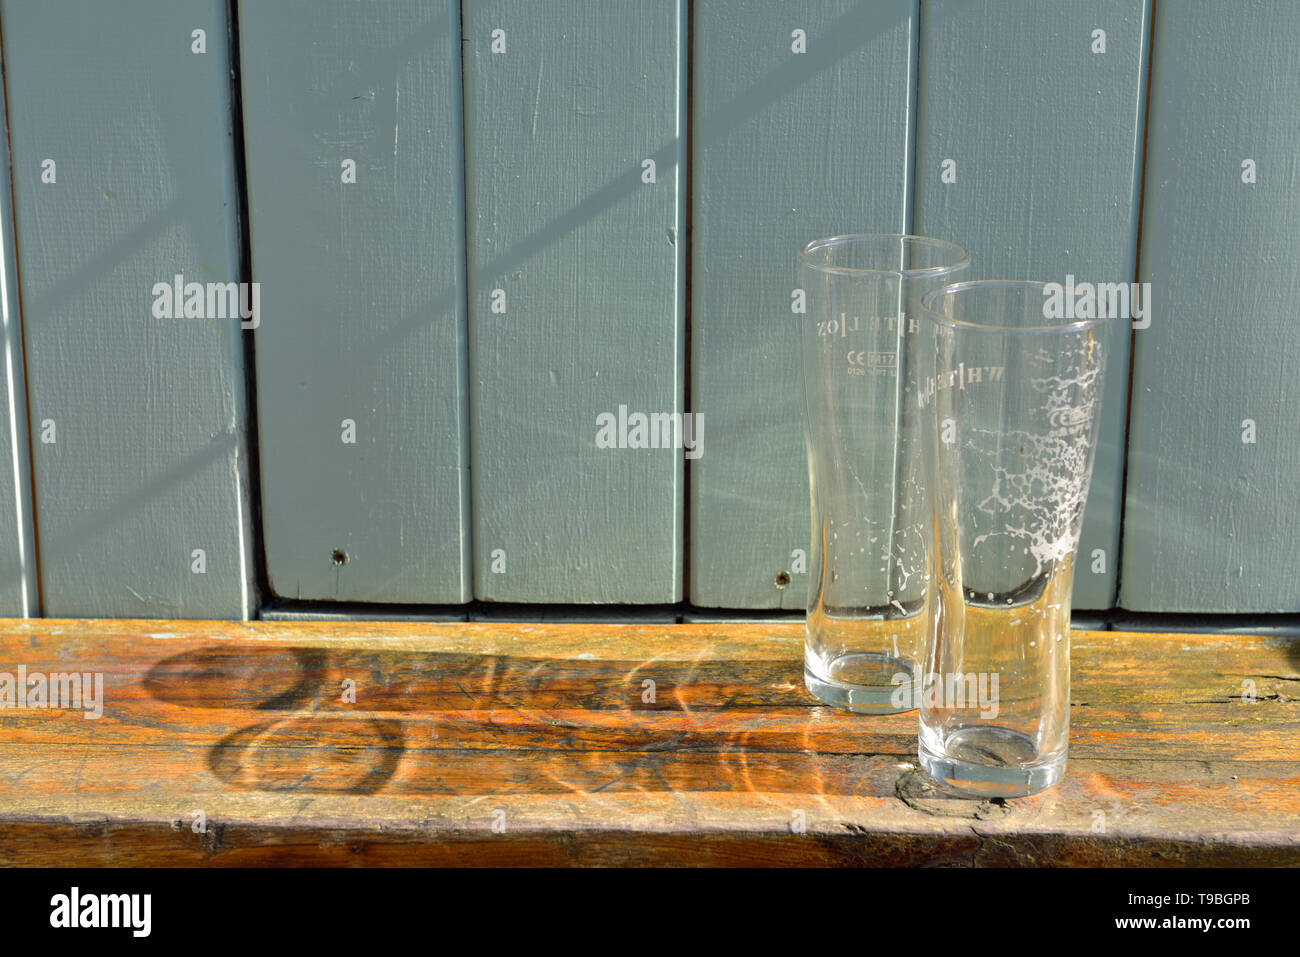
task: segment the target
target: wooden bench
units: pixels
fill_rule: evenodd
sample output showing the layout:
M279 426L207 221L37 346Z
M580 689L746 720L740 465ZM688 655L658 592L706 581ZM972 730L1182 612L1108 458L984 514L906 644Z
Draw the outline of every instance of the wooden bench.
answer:
M0 672L103 674L102 718L73 709L0 708L0 864L516 864L925 865L1300 864L1300 640L1271 637L1075 631L1070 766L1060 786L1023 800L979 801L943 794L916 768L916 714L864 718L819 706L803 689L801 624L611 625L0 620Z

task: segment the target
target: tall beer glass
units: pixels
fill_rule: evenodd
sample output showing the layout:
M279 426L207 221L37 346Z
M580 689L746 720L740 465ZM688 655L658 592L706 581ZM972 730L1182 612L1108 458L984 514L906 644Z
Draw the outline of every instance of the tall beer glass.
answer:
M924 410L937 554L937 624L925 665L920 700L920 762L930 774L963 791L998 798L1033 793L1057 783L1066 765L1069 716L1069 630L1074 563L1096 448L1106 360L1104 318L1063 323L1050 308L1052 286L1036 282L976 280L932 291L924 301L921 336L927 352L918 402Z
M823 702L858 712L884 713L914 709L921 660L933 626L931 535L924 470L917 373L920 304L923 293L967 276L970 256L958 245L925 237L897 235L849 235L810 241L799 253L794 309L799 320L805 403L805 433L810 477L812 529L805 655L805 684Z

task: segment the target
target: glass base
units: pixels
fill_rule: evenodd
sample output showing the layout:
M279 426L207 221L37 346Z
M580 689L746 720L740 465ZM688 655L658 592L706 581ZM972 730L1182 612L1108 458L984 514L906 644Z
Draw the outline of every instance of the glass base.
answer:
M912 661L883 654L853 653L839 656L831 664L832 678L823 678L805 665L805 686L812 695L828 705L859 713L877 714L898 713L916 710L920 697L921 685ZM850 679L861 676L869 677L883 683L861 684ZM908 675L910 680L895 684L886 683L895 675Z
M943 754L927 749L923 739L919 749L919 762L927 773L956 790L983 797L1018 797L1037 793L1056 784L1064 774L1068 756L1064 753L1047 761L1034 761L1037 751L1033 739L1023 733L999 727L972 727L955 732L946 739Z

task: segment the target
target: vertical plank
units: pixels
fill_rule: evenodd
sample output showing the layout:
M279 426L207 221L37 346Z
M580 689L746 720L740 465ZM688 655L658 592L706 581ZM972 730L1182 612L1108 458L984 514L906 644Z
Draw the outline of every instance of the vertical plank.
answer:
M239 318L156 318L158 283L240 281L226 9L222 0L145 0L127 5L71 0L31 3L6 0L0 6L14 181L15 218L33 441L36 516L44 613L54 616L247 618L254 607L244 431L245 396ZM54 161L54 182L42 182L46 159ZM193 52L200 29L204 52Z
M797 249L810 239L844 233L901 233L907 227L910 165L909 143L914 23L910 0L881 2L750 0L740 4L700 3L694 7L691 337L691 402L707 422L705 454L691 464L689 598L697 606L740 608L803 608L808 586L792 553L809 549L809 492L802 429L803 406L796 319L789 312ZM795 31L803 31L806 49L797 53Z
M1051 282L1129 283L1134 279L1150 5L1142 0L1104 0L1088 4L1042 4L1027 0L921 0L915 231L960 243L971 252L974 278L1034 279ZM1117 582L1131 324L1121 319L1111 322L1108 341L1108 369L1097 454L1075 571L1073 605L1083 610L1113 607Z
M261 284L263 321L256 333L259 438L267 569L271 590L281 598L376 602L453 603L470 599L465 363L463 183L459 6L457 1L360 4L347 0L294 0L240 5L241 67L253 275Z
M676 601L681 595L683 450L661 448L605 448L597 444L599 415L683 413L682 215L683 5L677 0L622 4L583 0L465 2L466 111L473 451L475 596L492 601L580 603L648 603ZM647 182L646 160L654 161L654 182Z
M1156 306L1150 328L1136 333L1131 437L1120 605L1133 611L1300 612L1300 577L1296 573L1297 542L1300 538L1300 437L1294 409L1295 368L1300 364L1300 330L1295 314L1300 285L1294 254L1300 230L1300 131L1294 119L1300 84L1295 38L1300 32L1300 6L1260 0L1229 5L1198 1L1157 4L1153 50L1152 93L1140 278L1150 282Z
M3 477L0 481L0 617L28 617L40 614L35 550L29 439L22 336L18 294L10 169L7 163L0 167L0 391L0 440L3 444ZM0 131L0 145L8 157L8 134L6 123ZM5 120L4 104L0 100L0 124Z

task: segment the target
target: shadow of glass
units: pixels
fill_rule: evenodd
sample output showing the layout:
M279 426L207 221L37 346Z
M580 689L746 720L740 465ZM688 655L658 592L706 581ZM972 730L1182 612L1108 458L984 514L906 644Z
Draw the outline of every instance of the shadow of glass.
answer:
M383 789L393 777L404 752L403 729L400 721L344 718L330 720L328 730L336 742L323 741L320 716L288 716L242 728L223 738L207 755L210 771L232 789L304 793L341 792L370 795ZM337 744L340 733L347 744Z
M347 650L222 643L157 661L142 681L148 695L158 701L196 711L192 722L216 728L224 735L207 756L210 771L231 789L276 792L430 795L656 793L790 794L892 796L899 757L845 747L854 732L881 733L856 716L825 709L803 692L800 661L737 661L556 658L376 649ZM903 735L911 728L904 716L894 723Z

